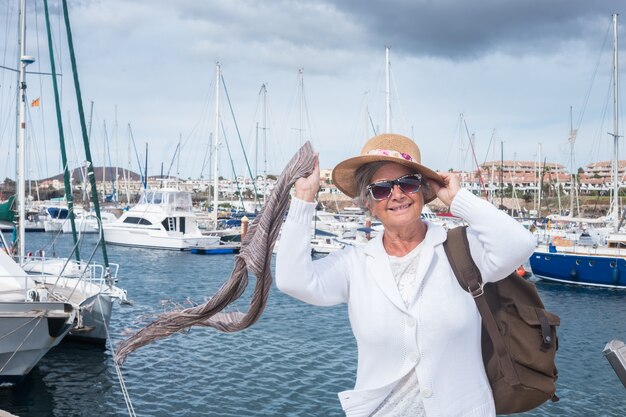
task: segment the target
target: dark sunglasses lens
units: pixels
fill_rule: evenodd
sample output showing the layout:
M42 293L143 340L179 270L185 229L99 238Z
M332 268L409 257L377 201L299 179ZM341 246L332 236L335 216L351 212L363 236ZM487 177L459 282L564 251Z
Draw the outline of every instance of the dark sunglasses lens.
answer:
M399 185L403 192L408 193L414 193L419 190L421 185L421 181L415 176L410 176L412 177L407 177L399 179L397 181Z
M381 182L383 183L373 184L370 185L370 191L374 199L379 200L386 199L390 195L391 189L393 185L389 182Z

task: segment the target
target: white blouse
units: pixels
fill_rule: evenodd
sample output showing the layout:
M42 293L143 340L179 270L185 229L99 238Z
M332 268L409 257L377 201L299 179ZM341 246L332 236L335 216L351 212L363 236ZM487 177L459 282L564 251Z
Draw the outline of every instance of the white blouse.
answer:
M400 379L392 391L372 414L371 417L419 417L425 415L419 383L414 367L410 372ZM417 270L419 262L422 245L420 244L407 254L401 257L389 256L390 263L393 275L404 303L407 308L414 302L419 284L417 276Z

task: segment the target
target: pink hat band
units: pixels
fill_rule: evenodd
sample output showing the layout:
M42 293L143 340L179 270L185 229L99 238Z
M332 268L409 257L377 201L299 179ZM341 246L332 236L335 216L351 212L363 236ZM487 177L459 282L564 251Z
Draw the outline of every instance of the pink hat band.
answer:
M407 161L414 162L418 163L412 156L406 153L401 152L393 150L385 149L372 149L367 152L367 156L368 155L388 156L402 159Z

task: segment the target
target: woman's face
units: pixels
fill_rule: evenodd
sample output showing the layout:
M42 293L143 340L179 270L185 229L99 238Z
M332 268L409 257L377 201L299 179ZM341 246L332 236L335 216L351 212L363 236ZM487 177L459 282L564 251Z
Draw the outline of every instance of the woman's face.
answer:
M424 202L423 197L422 190L415 193L405 194L397 184L392 189L390 196L382 201L370 200L369 205L370 212L381 221L386 229L404 228L413 223L421 222L421 214ZM370 183L385 180L394 180L408 174L415 173L410 168L391 162L384 165L375 172L371 179Z

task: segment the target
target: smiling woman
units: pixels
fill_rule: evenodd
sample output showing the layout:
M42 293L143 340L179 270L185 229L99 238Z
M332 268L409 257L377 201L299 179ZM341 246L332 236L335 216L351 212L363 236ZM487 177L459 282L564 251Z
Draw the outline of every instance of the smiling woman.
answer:
M391 162L385 162L381 167L377 169L371 178L373 183L366 187L371 197L366 207L374 217L380 220L384 227L387 238L382 240L389 255L404 256L412 250L422 241L426 231L425 226L421 219L421 212L424 204L423 195L419 192L421 180L417 180L417 184L410 184L409 188L413 192L407 192L401 184L395 185L399 180L420 175L412 173L410 168ZM374 190L381 190L378 199ZM395 180L388 180L391 178L398 178Z
M356 382L353 389L338 394L346 416L410 415L415 416L443 415L495 416L493 396L483 367L480 338L481 320L472 297L460 287L452 272L442 245L446 238L446 229L420 217L424 204L437 198L450 207L451 212L469 223L468 236L473 257L486 281L497 281L528 259L534 247L534 237L512 218L460 187L459 177L449 173L437 173L422 165L419 148L410 138L394 134L383 134L368 140L359 155L339 163L333 171L333 180L337 187L380 220L385 230L363 246L346 248L314 261L310 257L310 225L316 204L313 200L319 186L319 166L312 174L297 181L288 216L284 224L276 258L276 282L279 289L307 303L324 306L347 303L352 330L359 350ZM509 251L507 243L514 238L519 250Z

